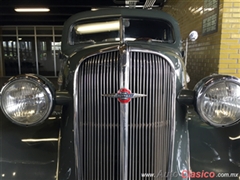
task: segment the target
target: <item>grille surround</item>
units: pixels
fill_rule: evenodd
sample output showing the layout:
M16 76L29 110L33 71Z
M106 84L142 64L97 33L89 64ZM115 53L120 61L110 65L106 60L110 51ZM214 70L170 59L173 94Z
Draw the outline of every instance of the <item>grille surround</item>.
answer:
M161 153L150 149L143 153L139 153L136 157L134 153L139 151L136 146L141 142L135 139L140 137L132 135L141 132L136 130L137 125L142 129L144 134L144 127L160 128L164 126L168 126L168 139L166 144L168 152L164 152L169 157L162 160L165 162L160 168L164 166L164 170L160 169L161 173L171 172L172 166L175 130L175 118L176 76L172 62L168 57L160 53L136 48L127 48L128 55L123 57L129 60L129 77L122 77L121 71L122 65L122 57L118 50L113 50L99 53L85 58L81 60L79 65L76 70L74 78L74 106L75 110L74 121L75 155L77 169L76 174L80 180L91 179L117 179L121 178L120 165L120 151L121 147L120 136L120 103L115 99L104 97L100 95L115 93L121 88L121 82L124 78L128 78L129 88L134 93L145 94L144 86L142 86L143 80L136 85L136 78L140 76L140 67L135 68L136 59L142 59L136 56L143 54L152 56L154 60L143 60L147 62L146 66L157 67L156 64L162 62L161 67L166 66L168 69L166 76L171 82L168 88L172 91L167 95L173 97L168 100L172 107L167 113L171 120L168 120L168 123L160 122L155 122L143 124L133 123L137 118L138 112L134 116L131 112L138 106L144 102L144 98L132 99L127 108L129 112L128 119L128 128L129 132L128 145L128 153L129 151L127 170L127 179L143 179L142 174L147 173L154 174L155 179L166 179L166 177L157 177L159 170L157 170L158 162L153 160ZM85 121L90 118L92 120L97 118L99 123L107 114L115 120L107 125L103 124L101 125L90 122ZM102 82L90 78L91 74L98 74L101 70L102 76ZM152 132L146 128L148 134L147 138L143 135L147 139L146 143L151 144L151 138L156 131ZM91 89L89 94L79 92L86 92L88 85L85 83L95 84L96 88ZM77 112L83 112L88 109L95 109L85 117ZM100 139L107 142L107 146L114 144L110 149L103 147L103 144L98 142ZM152 89L161 89L160 83L165 87L166 80L163 78L157 87L152 87ZM113 64L108 60L111 54L115 59L117 63ZM147 166L139 165L138 155L140 158L140 161L147 162ZM86 104L87 99L92 102L84 110L84 104ZM149 103L150 107L146 112L153 111L153 105ZM97 151L88 152L94 145ZM155 69L155 76L160 78L159 72ZM150 157L150 151L154 153L154 157ZM100 84L106 84L106 87L99 87ZM102 157L98 157L97 153L101 153L102 150ZM111 136L105 136L101 133L111 134ZM89 73L85 76L82 76L85 71ZM100 162L103 162L105 167L101 167ZM97 128L108 129L107 131L97 129ZM154 99L154 91L150 96ZM84 84L84 87L78 84L79 82ZM144 114L147 120L149 114ZM145 153L147 157L140 157ZM100 55L102 60L93 58L100 57ZM158 104L156 99L153 104ZM104 65L106 69L100 69ZM100 161L95 158L103 158ZM112 70L107 68L112 66ZM97 116L102 116L99 120ZM154 116L158 115L155 111ZM152 83L146 81L146 84ZM168 109L163 107L164 111ZM158 60L154 59L158 56ZM164 118L160 113L160 117ZM97 130L96 134L93 130ZM153 168L155 172L151 172ZM91 93L94 94L91 98ZM104 107L107 103L107 108ZM97 105L97 108L92 107ZM171 78L167 76L171 75ZM109 83L110 81L115 83Z

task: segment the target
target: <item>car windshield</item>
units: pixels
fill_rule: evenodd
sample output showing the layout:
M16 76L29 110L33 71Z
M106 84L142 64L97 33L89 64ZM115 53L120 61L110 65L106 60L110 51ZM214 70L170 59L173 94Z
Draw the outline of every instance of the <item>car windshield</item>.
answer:
M125 41L142 41L155 42L153 41L159 42L174 43L173 29L167 21L155 19L143 19L127 18L123 18L124 35ZM76 44L89 43L105 42L120 41L120 24L121 24L119 19L106 19L99 21L83 22L79 22L73 25L72 29L70 33L70 44L72 45Z
M139 40L156 41L160 42L164 42L173 43L174 41L173 35L173 31L171 26L168 22L163 20L147 19L124 19L125 29L125 37L126 39Z

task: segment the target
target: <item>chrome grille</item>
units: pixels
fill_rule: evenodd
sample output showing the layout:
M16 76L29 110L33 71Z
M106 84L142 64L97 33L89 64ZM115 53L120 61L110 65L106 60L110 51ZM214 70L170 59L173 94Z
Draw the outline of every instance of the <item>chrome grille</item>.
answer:
M92 56L84 60L79 67L78 74L76 79L78 86L78 101L78 117L75 121L75 133L76 155L78 179L83 180L118 180L120 176L120 111L120 104L116 99L100 96L103 94L109 94L116 93L120 88L119 75L120 77L120 56L118 51L113 51ZM134 51L130 53L130 65L129 88L133 93L147 94L148 97L132 99L129 105L129 137L128 180L143 179L153 179L147 177L147 174L156 177L154 179L162 180L167 178L158 175L164 175L169 169L169 163L172 144L172 129L174 125L174 112L173 114L175 96L174 81L174 72L167 60L156 54L146 52L138 52Z

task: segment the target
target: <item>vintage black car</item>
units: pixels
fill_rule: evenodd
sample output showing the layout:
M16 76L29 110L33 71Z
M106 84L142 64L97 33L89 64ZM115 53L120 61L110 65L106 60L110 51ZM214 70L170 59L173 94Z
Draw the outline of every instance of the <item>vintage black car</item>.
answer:
M57 155L52 166L56 170L50 176L48 160L41 161L43 154L32 163L27 159L37 155L29 152L28 156L21 157L20 149L16 144L14 151L20 153L17 160L7 161L6 157L1 157L3 170L7 164L9 168L24 170L20 167L29 164L22 176L6 177L2 169L2 179L36 179L41 176L45 179L101 180L170 179L209 179L224 176L233 179L238 179L240 167L239 121L240 117L240 82L238 78L225 75L212 75L203 79L191 90L187 89L188 77L184 62L182 41L178 24L172 16L159 10L119 8L112 8L76 14L65 21L62 39L62 64L58 80L59 87L55 87L47 78L34 74L24 74L11 78L1 90L1 107L4 114L13 124L14 128L2 129L12 137L11 133L18 131L34 131L33 128L41 127L41 132L48 134L53 126L48 118L57 114L60 123L58 143L51 149L56 150ZM34 147L35 152L39 146L48 153L48 148L42 148L38 143L24 149ZM197 35L193 33L187 40L192 40ZM59 109L58 114L54 110L55 106ZM9 136L2 136L2 141ZM30 167L31 172L25 171ZM7 127L12 126L9 121ZM45 171L49 177L44 176Z

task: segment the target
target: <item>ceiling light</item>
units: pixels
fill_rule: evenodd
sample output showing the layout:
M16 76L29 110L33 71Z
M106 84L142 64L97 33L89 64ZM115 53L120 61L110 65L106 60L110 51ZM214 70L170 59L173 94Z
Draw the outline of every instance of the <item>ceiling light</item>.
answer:
M120 26L120 22L118 21L110 21L108 22L103 22L87 24L79 25L77 27L77 33L79 34L83 34L98 33L103 32L114 31L119 30Z
M100 9L97 8L91 8L91 11L96 11Z
M240 136L236 137L229 137L230 140L235 140L240 139Z
M41 139L23 139L20 141L25 142L45 142L54 141L58 141L58 138L45 138Z
M15 8L14 10L17 12L48 12L51 10L48 8Z

